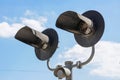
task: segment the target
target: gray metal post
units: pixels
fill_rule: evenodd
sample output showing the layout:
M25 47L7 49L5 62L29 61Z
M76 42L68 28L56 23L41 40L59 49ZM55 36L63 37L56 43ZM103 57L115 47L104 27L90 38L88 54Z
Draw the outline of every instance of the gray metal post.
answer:
M71 61L66 61L65 63L65 67L69 69L71 71L71 75L66 77L66 80L72 80L72 72L73 64L72 66L73 62Z

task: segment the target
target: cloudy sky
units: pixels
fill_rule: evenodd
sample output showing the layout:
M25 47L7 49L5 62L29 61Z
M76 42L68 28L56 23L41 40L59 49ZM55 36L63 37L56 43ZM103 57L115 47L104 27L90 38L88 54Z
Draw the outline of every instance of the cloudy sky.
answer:
M60 14L64 12L69 10L77 12L81 14L89 10L96 10L100 12L103 16L105 21L105 30L104 34L101 39L95 46L95 55L92 61L88 64L82 67L82 69L73 69L73 79L76 80L80 80L78 79L85 80L120 80L120 29L119 24L120 26L119 18L120 20L120 9L119 11L120 5L120 1L118 0L99 0L101 1L95 0L63 0L13 0L7 1L9 0L1 0L0 3L0 80L45 80L50 79L48 80L53 80L57 79L53 74L53 72L49 71L46 64L46 61L41 61L37 59L34 52L34 48L19 41L14 38L15 35L18 30L26 25L32 28L41 32L42 31L48 28L52 28L56 30L58 34L59 38L59 43L58 47L56 51L52 57L50 63L52 67L56 67L58 63L59 64L63 64L65 61L70 60L74 62L74 63L79 60L81 61L85 61L90 55L91 48L85 48L78 45L74 38L73 34L70 33L59 29L55 26L56 20Z

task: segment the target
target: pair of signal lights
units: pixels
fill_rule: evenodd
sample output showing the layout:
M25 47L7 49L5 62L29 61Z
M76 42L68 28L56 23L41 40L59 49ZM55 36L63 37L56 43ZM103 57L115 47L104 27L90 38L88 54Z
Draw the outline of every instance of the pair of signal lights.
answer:
M92 47L92 50L90 58L86 61L82 63L79 61L74 65L73 66L72 62L66 61L66 63L64 67L60 67L60 66L54 69L50 68L49 65L49 60L52 56L56 50L58 45L58 35L56 31L54 29L50 28L47 29L42 32L37 31L27 26L26 26L22 28L16 33L15 38L25 43L34 47L35 49L35 53L38 59L41 60L47 60L48 62L48 68L53 71L54 71L55 76L61 79L68 76L67 80L71 80L71 74L72 68L76 66L80 68L81 66L86 64L90 62L93 57L95 51L94 50L94 45L99 41L102 36L104 31L104 27L105 25L104 20L102 16L99 12L92 10L91 10L81 14L79 14L73 11L67 11L61 14L58 18L56 22L56 26L61 29L65 30L74 34L75 39L79 45L81 45L83 47Z

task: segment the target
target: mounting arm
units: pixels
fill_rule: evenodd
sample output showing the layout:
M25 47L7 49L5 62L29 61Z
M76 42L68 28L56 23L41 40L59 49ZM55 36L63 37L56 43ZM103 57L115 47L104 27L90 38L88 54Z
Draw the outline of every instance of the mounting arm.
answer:
M85 61L83 62L79 61L75 62L77 63L72 66L74 67L81 68L82 66L87 64L92 60L95 53L95 48L96 47L92 46L92 49L90 57Z
M74 63L71 61L65 61L65 66L59 65L55 68L51 68L49 64L49 60L50 61L48 58L47 62L47 66L49 70L54 71L54 75L57 77L59 78L57 79L61 79L65 77L66 77L66 80L72 80L72 68L76 67L80 69L81 69L82 66L88 64L93 58L95 52L95 48L96 47L92 46L92 49L90 57L85 61L84 62L78 61L77 60L76 64L72 64Z
M49 63L50 61L50 59L48 59L47 62L47 66L49 70L54 71L55 69L56 68L51 68Z

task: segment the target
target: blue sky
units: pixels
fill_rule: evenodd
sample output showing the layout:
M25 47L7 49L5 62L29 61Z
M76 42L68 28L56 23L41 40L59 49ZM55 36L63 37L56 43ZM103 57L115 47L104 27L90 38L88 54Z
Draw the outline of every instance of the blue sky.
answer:
M34 52L34 48L19 41L14 38L14 36L17 30L26 25L30 26L30 27L38 30L41 31L47 28L53 28L58 32L59 40L59 47L56 51L52 57L51 62L50 62L52 67L56 67L56 64L61 63L67 60L73 60L74 63L76 59L77 60L82 56L80 55L86 56L87 54L83 55L82 52L90 53L85 51L87 50L83 48L79 46L78 46L74 38L73 34L67 32L56 28L55 23L58 16L62 13L66 11L71 10L77 12L81 14L89 10L96 10L100 12L103 16L105 20L105 30L104 34L102 38L98 44L96 44L96 54L92 62L81 69L80 70L75 68L73 71L73 80L80 80L78 79L85 80L120 80L120 36L120 26L119 28L120 22L119 23L120 15L120 9L119 11L120 5L120 1L118 0L86 0L35 0L2 0L0 2L0 80L38 80L42 79L47 80L47 79L52 80L58 79L53 75L53 72L49 71L46 64L46 61L41 61L37 59ZM81 58L83 61L84 59Z

